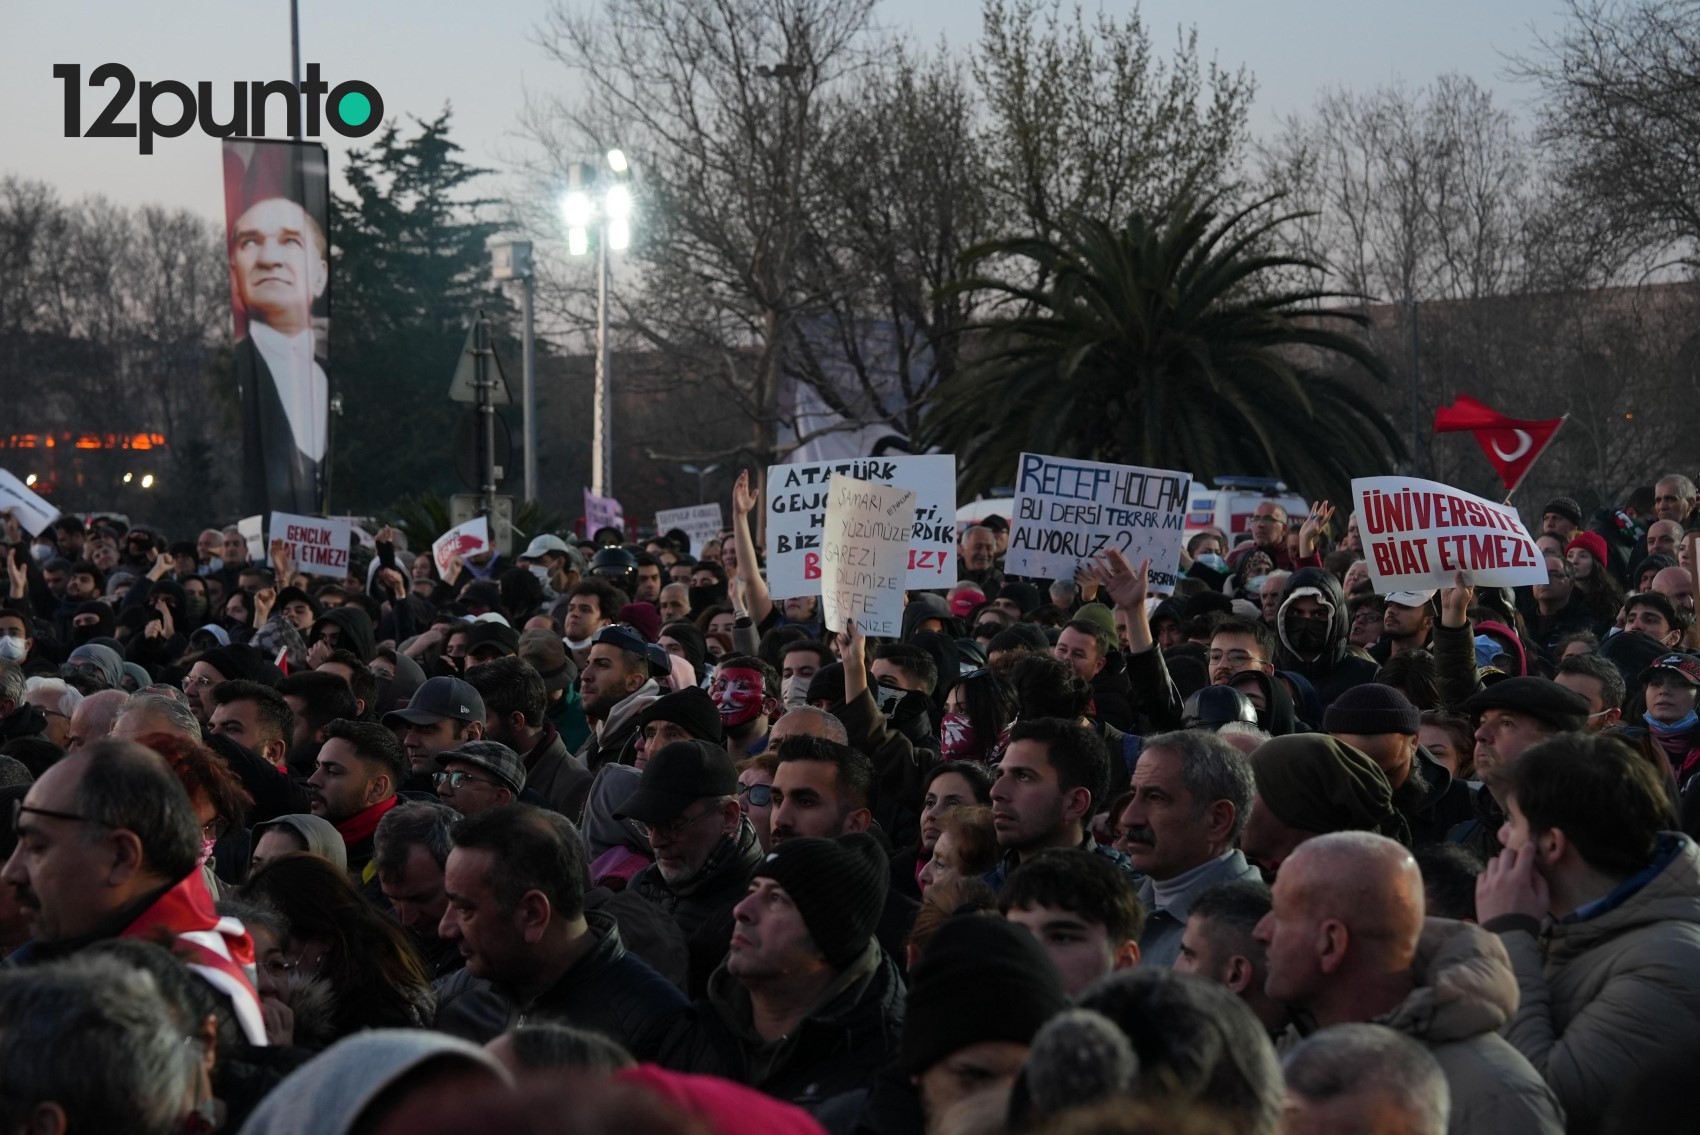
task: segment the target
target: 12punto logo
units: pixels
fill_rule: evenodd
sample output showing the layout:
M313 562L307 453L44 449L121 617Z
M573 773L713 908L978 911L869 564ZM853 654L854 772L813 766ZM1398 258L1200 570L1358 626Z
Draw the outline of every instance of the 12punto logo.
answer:
M375 87L361 80L346 80L333 87L321 80L319 64L306 65L307 80L298 85L291 81L235 82L224 122L217 119L211 82L201 81L194 86L174 80L138 82L128 66L106 62L89 73L87 85L98 90L115 81L117 86L88 130L82 130L82 67L78 64L54 64L53 76L64 84L64 137L138 138L140 154L153 154L155 138L181 137L198 123L202 132L216 138L264 136L268 103L275 96L283 98L289 135L318 138L324 124L345 137L364 137L375 130L383 118L383 99ZM137 121L119 121L135 97ZM176 116L161 120L160 111Z

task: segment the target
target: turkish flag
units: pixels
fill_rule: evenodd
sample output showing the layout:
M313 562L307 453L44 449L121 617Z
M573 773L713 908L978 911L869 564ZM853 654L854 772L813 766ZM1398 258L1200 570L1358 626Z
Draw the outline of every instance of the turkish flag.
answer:
M1498 472L1509 493L1513 492L1564 422L1564 418L1540 421L1519 420L1510 418L1466 395L1459 395L1453 405L1439 408L1436 413L1434 427L1436 432L1468 431L1473 433L1479 446Z

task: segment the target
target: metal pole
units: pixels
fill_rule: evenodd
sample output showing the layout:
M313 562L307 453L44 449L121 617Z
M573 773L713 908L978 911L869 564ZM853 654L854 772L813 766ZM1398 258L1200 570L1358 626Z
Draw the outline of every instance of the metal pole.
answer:
M475 324L474 346L475 352L475 383L477 391L482 443L480 457L480 508L489 523L493 524L494 498L496 487L494 428L495 412L491 396L493 384L488 372L491 349L488 326L481 311Z
M608 306L609 266L607 244L607 228L605 220L598 226L598 268L596 360L595 364L592 492L599 497L612 494L612 450L609 379L608 336Z
M538 447L534 328L534 273L529 273L524 277L523 306L524 323L523 342L523 397L524 499L529 501L538 499Z
M1420 418L1420 367L1418 309L1416 298L1409 299L1409 312L1411 328L1410 435L1414 476L1424 476L1424 466L1419 440Z
M302 75L301 66L298 0L290 0L291 37L292 47L292 75L296 88L295 98L297 105L295 140L302 140L302 128L299 103L301 95L300 90Z

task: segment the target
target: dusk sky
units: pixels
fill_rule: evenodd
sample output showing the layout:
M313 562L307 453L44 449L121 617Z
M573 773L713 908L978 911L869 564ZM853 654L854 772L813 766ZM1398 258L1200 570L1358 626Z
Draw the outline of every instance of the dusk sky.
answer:
M86 88L87 74L103 62L123 62L142 80L211 81L227 114L231 81L285 78L289 69L288 0L59 0L54 4L0 0L0 174L47 181L69 199L99 193L125 205L156 203L193 208L212 218L221 217L218 142L198 132L159 141L154 155L140 156L135 139L68 139L62 136L62 83L51 75L54 64L82 64L84 126L105 103L104 92ZM1505 106L1521 111L1531 93L1506 79L1505 55L1532 50L1537 33L1552 34L1561 24L1558 0L1430 0L1425 4L1304 0L1283 4L1251 0L1146 0L1141 9L1161 44L1172 44L1180 25L1197 25L1203 55L1250 70L1259 84L1253 130L1267 130L1278 117L1306 110L1321 90L1335 85L1360 90L1399 79L1415 87L1455 70L1491 87ZM455 111L453 133L473 161L501 170L522 145L515 122L526 91L563 91L567 78L529 39L549 0L338 0L300 0L304 61L319 61L329 83L357 77L379 87L389 117L434 115L447 102ZM882 0L877 13L884 26L965 49L979 33L980 0ZM327 131L335 178L349 141Z

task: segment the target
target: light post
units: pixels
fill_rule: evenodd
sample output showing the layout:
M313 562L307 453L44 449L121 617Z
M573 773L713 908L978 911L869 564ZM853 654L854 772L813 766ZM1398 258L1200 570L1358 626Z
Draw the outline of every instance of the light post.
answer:
M698 478L699 488L699 505L705 503L705 478L720 468L720 464L712 464L705 467L701 467L687 463L680 466L683 471Z
M608 497L612 492L612 451L608 337L609 252L626 249L630 244L632 203L628 184L629 164L621 149L611 149L604 158L613 177L598 199L592 192L599 178L596 168L586 163L576 163L569 169L569 188L561 206L568 231L568 251L576 257L588 253L591 226L596 228L597 320L592 451L592 494Z
M538 460L534 322L534 274L533 247L531 242L497 235L486 241L492 260L492 278L497 281L520 280L523 285L522 398L523 426L523 501L538 500Z

